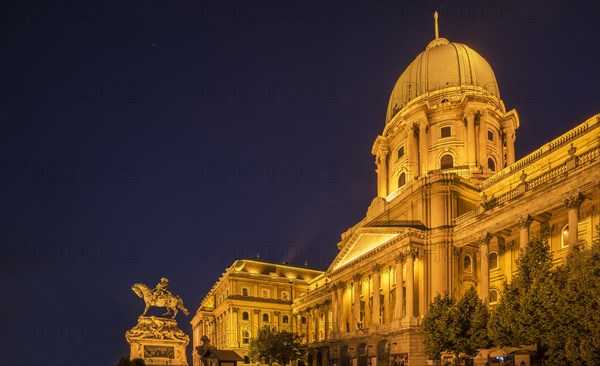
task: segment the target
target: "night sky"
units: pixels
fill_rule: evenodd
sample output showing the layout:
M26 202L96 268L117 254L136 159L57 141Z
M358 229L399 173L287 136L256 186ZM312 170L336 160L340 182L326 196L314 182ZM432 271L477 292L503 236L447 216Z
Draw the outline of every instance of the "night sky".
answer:
M506 108L517 108L522 126L517 131L517 159L600 112L600 7L597 2L390 2L386 1L302 2L204 2L182 1L132 2L13 2L0 5L0 136L1 140L0 365L111 365L130 351L123 333L135 324L145 305L130 289L138 281L154 287L161 277L169 277L171 292L181 295L193 314L209 289L234 259L252 258L303 265L325 270L335 254L340 234L360 220L376 193L372 142L383 129L389 94L400 73L433 40L433 9L440 11L440 36L470 46L492 64ZM178 315L180 327L191 335L190 317Z

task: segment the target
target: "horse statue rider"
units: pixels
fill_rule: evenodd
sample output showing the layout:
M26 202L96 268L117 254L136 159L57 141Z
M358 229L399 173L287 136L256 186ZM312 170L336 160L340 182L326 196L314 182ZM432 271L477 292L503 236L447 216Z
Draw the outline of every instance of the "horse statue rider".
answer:
M162 278L153 290L146 285L141 283L137 283L132 286L132 290L141 298L143 298L145 305L145 310L141 316L145 316L150 306L159 307L165 307L168 311L162 315L169 315L173 312L172 319L177 315L178 310L182 310L186 315L190 315L188 311L184 306L182 298L178 295L173 295L168 289L168 278Z

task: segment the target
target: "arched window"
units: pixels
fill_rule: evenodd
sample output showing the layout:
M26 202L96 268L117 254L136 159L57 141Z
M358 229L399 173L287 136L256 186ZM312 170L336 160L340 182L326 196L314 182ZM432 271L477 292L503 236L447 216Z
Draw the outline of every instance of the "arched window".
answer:
M288 315L283 315L282 320L282 321L284 324L288 324L289 323L289 319Z
M494 141L494 132L492 130L488 130L487 133L487 139L490 141Z
M470 255L465 255L463 259L463 271L471 273L472 271L472 259Z
M442 104L447 103L450 101L446 98L443 98L441 101Z
M489 159L488 157L488 169L492 170L490 171L495 171L496 169L496 165L494 159L490 157Z
M499 294L497 290L495 289L491 289L489 293L489 302L490 304L494 304L498 302Z
M302 316L301 319L301 323L304 325L308 324L307 323L307 318L304 316Z
M250 334L249 330L245 329L243 330L242 331L242 343L244 344L248 344L250 340Z
M267 313L263 313L263 314L262 318L263 322L269 322L269 314Z
M242 314L242 320L244 321L248 321L249 319L249 313L246 311L245 310Z
M493 270L498 268L498 254L495 252L490 252L489 255L489 270Z
M443 169L449 169L453 168L453 159L452 155L448 154L446 154L442 156L440 160L440 168Z
M564 226L561 232L561 247L568 247L569 243L569 226L568 224Z
M399 175L398 182L398 186L399 188L405 185L406 183L406 176L405 172L403 172Z

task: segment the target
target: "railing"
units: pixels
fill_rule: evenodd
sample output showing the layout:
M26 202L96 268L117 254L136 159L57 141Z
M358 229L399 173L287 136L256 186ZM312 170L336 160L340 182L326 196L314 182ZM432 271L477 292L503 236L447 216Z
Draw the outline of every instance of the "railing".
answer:
M567 175L569 162L566 162L540 175L525 183L524 190L522 184L496 197L492 198L475 209L453 219L452 223L455 227L471 220L483 212L510 201L524 193L544 184L556 179ZM589 163L600 156L600 147L596 147L583 153L579 156L575 156L575 168ZM489 204L487 208L483 207L487 202Z
M524 168L548 153L566 145L579 136L589 131L591 126L598 125L600 122L600 115L596 115L589 119L585 122L554 140L541 147L535 151L499 172L482 183L480 189L485 189L489 187L493 184L521 171Z

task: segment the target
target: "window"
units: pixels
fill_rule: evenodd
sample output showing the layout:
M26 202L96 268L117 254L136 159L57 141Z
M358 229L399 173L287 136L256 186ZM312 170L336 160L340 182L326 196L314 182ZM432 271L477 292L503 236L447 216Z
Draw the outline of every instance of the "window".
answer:
M489 159L488 157L488 169L492 171L495 171L496 169L496 165L494 159L490 157Z
M441 138L451 137L451 127L449 126L445 126L440 128L440 132Z
M465 255L463 259L463 271L471 273L472 271L472 259L470 255Z
M282 323L287 324L289 323L289 319L288 315L283 315L282 319Z
M446 98L443 98L441 101L442 104L447 103L450 101Z
M563 248L568 247L569 243L569 226L568 224L564 226L561 232L561 247Z
M262 289L261 294L262 297L265 298L270 298L270 293L268 289Z
M244 356L244 364L250 364L250 360L249 356Z
M243 287L242 290L242 296L249 296L249 289L245 287Z
M285 291L284 290L281 294L281 299L284 300L289 300L289 292Z
M399 188L405 185L406 183L406 174L403 172L402 172L399 177L398 180L398 186Z
M302 316L301 320L301 324L306 325L307 323L307 318L304 316Z
M495 252L490 252L489 255L489 269L492 270L497 269L498 267L498 254Z
M449 169L453 168L453 159L452 155L448 154L446 154L442 156L440 160L440 168L443 169Z
M249 344L250 338L250 334L249 330L245 329L243 330L242 331L242 343L245 344Z
M262 318L263 322L269 322L269 314L267 313L263 313L263 314Z
M404 148L404 146L402 146L398 149L398 153L397 158L399 159L403 157L405 153Z
M498 299L499 295L497 290L495 289L491 289L489 293L489 302L490 304L494 304L498 302Z
M488 130L487 135L487 139L490 141L494 141L494 132L492 130Z
M246 311L245 310L242 314L242 320L244 321L248 321L249 319L249 313Z

